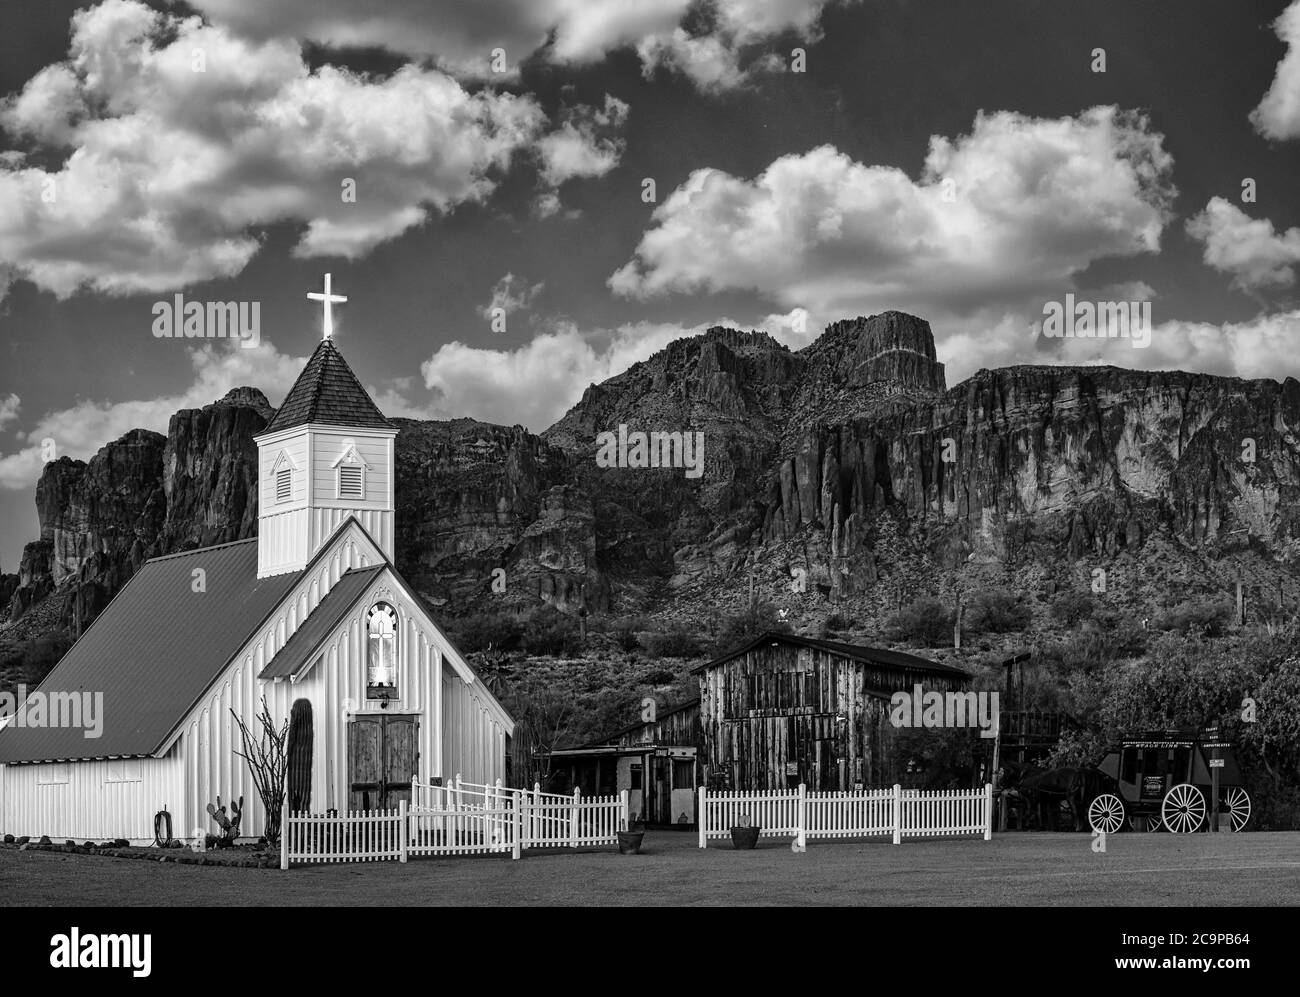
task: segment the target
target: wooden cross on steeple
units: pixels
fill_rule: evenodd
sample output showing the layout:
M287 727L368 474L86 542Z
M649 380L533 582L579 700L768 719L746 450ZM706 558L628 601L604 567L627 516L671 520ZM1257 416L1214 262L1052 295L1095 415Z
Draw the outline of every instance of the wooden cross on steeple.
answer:
M307 297L311 300L323 302L324 313L323 332L323 339L330 339L332 335L332 315L331 304L336 303L343 303L348 300L346 296L331 294L331 274L327 272L324 276L324 293L308 292Z

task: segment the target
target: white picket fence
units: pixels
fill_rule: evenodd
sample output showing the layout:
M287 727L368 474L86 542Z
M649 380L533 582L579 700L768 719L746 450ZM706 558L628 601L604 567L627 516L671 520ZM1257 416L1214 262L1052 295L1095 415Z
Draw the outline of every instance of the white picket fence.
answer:
M903 837L979 834L990 841L992 833L992 786L971 790L939 791L904 790L897 784L891 789L867 789L848 792L808 792L802 783L796 790L747 792L709 792L705 786L699 788L698 847L706 849L708 839L729 837L731 828L743 820L760 828L760 836L793 836L802 847L808 837L840 838L892 835L893 844L900 844Z
M576 789L572 796L542 793L537 785L531 791L492 785L466 783L457 777L444 786L412 784L412 802L401 801L397 810L336 814L292 813L286 808L282 816L281 868L297 863L397 860L403 862L410 856L442 856L510 852L512 859L519 859L524 848L589 847L617 843L617 832L628 828L628 794L583 798Z

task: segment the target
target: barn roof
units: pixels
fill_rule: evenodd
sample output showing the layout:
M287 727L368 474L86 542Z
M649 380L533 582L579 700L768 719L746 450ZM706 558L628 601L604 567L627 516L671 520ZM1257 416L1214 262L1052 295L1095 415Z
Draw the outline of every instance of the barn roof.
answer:
M84 727L18 727L13 719L0 733L0 763L154 755L178 723L301 577L299 571L258 579L258 544L254 538L148 560L135 574L38 687L37 693L102 693L101 736L86 738Z
M260 436L307 424L317 424L367 428L393 428L363 387L331 339L324 339L316 349L275 415Z
M388 566L384 562L377 565L346 571L258 676L263 680L294 676L313 659L320 646L364 593L373 579Z
M767 631L747 643L693 669L691 673L698 673L749 652L762 644L776 642L818 649L869 663L913 671L969 678L969 673L953 666L928 660L905 652L813 638L793 634Z

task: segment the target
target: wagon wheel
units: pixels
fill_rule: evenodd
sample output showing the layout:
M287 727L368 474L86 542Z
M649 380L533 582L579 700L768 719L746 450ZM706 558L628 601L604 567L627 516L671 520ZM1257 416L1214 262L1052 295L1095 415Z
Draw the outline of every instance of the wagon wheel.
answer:
M1125 818L1123 803L1117 795L1105 793L1096 797L1088 807L1088 819L1093 830L1112 834L1118 832L1123 825Z
M1197 830L1203 823L1206 811L1204 798L1200 790L1190 784L1185 783L1174 786L1164 798L1161 813L1163 824L1173 833L1187 833Z
M1135 831L1156 832L1162 830L1163 826L1159 813L1149 813L1144 816L1136 815L1130 816L1130 827Z
M1220 802L1220 813L1226 812L1229 816L1232 830L1236 832L1243 830L1250 818L1251 812L1250 798L1245 790L1239 787L1231 787L1222 791Z

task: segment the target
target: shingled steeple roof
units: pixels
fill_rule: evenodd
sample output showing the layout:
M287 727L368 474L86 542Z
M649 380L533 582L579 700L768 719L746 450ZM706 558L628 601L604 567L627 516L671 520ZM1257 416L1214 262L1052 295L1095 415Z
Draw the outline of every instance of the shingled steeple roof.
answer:
M372 428L393 428L364 389L332 340L327 338L321 341L274 417L263 433L270 433L306 424L316 424Z

